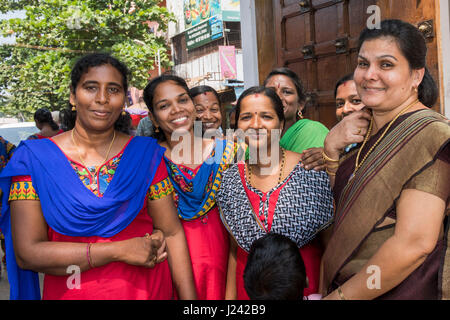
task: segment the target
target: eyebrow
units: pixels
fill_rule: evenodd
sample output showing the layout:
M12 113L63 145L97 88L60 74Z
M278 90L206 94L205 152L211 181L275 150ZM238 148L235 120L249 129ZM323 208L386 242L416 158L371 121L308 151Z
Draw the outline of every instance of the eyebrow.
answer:
M294 89L294 87L286 86L288 85L282 85L284 86L280 86L280 88L285 89ZM276 88L278 87L271 85L273 86L266 86L269 88Z
M155 105L156 105L162 102L168 101L168 99L162 99L160 100L156 102L155 101ZM188 95L186 94L188 93L184 92L175 97L178 98L184 95Z
M83 81L82 85L97 84L99 84L99 82L95 80L88 80L84 82ZM113 82L109 82L106 84L111 85L113 85L121 87L123 86L119 83Z
M377 58L378 60L386 58L391 58L397 61L399 60L395 57L391 55L381 55L383 56L378 56ZM369 60L363 56L359 55L357 56L360 58L365 60Z

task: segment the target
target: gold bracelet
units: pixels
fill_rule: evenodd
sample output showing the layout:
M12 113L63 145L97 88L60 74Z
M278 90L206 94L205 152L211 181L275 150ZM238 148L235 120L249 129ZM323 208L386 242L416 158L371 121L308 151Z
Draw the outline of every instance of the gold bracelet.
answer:
M325 161L334 162L339 162L339 159L335 160L337 159L333 159L326 155L325 151L323 149L322 154L322 156L325 163Z
M337 168L339 167L339 163L335 163L329 164L330 163L325 163L325 166L331 169Z
M331 176L336 176L336 173L334 172L330 172L328 169L328 167L325 168L326 173L330 175Z
M340 286L337 288L337 291L340 298L340 300L346 300L345 296L344 295Z

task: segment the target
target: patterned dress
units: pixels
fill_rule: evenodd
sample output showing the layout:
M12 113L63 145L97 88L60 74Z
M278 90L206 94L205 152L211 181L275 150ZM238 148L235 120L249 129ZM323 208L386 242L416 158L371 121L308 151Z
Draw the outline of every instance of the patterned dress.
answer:
M307 171L298 164L285 179L272 189L265 193L248 184L245 176L244 163L239 163L231 167L224 173L221 188L217 196L217 202L219 206L222 220L228 230L238 244L236 274L237 299L248 299L244 286L243 275L250 247L254 240L258 239L268 232L272 232L284 235L295 241L303 258L310 285L304 292L305 297L318 292L320 261L320 255L317 259L316 246L309 246L318 232L327 227L331 223L333 214L333 206L332 195L327 175L323 172Z
M81 274L81 280L80 289L69 289L67 285L68 276L61 276L45 275L44 282L43 299L55 300L60 299L75 299L79 300L96 299L109 300L128 299L132 300L141 299L174 299L173 285L167 260L151 269L142 267L134 266L121 262L113 262L106 265L88 270ZM124 230L109 238L104 238L96 236L84 237L76 237L63 235L49 228L48 233L48 241L93 243L108 242L124 240L144 235L153 231L152 219L147 212L147 199L143 204L143 208L134 220ZM91 167L87 168L70 158L68 160L83 184L97 196L102 197L112 179L121 159L126 146L119 153L102 165L94 177L95 168ZM165 163L161 161L147 195L150 200L157 200L173 193L173 188L168 177ZM22 176L13 178L10 193L9 200L40 200L33 186L30 176Z

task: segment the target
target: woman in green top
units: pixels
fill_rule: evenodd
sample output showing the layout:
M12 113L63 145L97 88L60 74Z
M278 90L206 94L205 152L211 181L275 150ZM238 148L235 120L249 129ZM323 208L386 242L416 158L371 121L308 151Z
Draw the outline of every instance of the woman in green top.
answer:
M311 148L316 148L304 153L303 161L306 169L324 170L321 154L325 138L329 131L324 125L319 122L303 118L302 111L304 110L306 97L303 86L297 74L288 68L283 67L274 69L269 73L264 82L264 86L274 89L282 100L284 107L284 113L286 121L280 142L282 148L299 153Z

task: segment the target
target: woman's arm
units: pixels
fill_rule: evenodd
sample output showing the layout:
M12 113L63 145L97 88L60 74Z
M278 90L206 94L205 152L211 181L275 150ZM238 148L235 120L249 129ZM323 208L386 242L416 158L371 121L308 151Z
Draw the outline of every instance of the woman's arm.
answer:
M148 200L148 207L149 213L153 220L154 228L161 230L164 234L165 240L167 244L167 256L173 280L180 298L180 299L191 300L197 298L192 269L191 261L183 227L178 217L176 209L171 195L155 200Z
M10 202L11 211L12 233L13 243L17 262L20 268L55 275L67 275L67 268L72 265L78 265L82 271L90 269L88 258L88 243L63 242L49 241L47 236L48 228L42 213L40 201L34 200L16 200ZM122 261L129 264L153 267L155 263L153 259L160 245L160 241L144 237L137 237L128 240L113 242L92 244L90 248L91 265L98 267L114 261Z
M229 252L228 265L227 276L226 289L225 300L237 300L236 275L236 269L237 261L236 257L237 253L237 244L233 237L231 236L229 237L230 241Z
M343 119L331 129L325 139L323 153L324 151L324 161L327 172L330 178L330 184L332 188L334 187L335 177L338 167L339 158L345 147L353 143L359 143L363 141L366 134L371 117L371 113L366 109L362 109L362 110L354 112Z
M446 203L441 198L426 192L406 188L402 193L397 203L396 209L397 219L394 235L386 241L360 271L341 286L341 290L346 299L373 299L389 291L398 285L423 263L428 255L434 250L442 230ZM374 273L369 271L371 266L380 271L380 288L370 289L368 285L373 277ZM336 289L324 299L341 299Z

